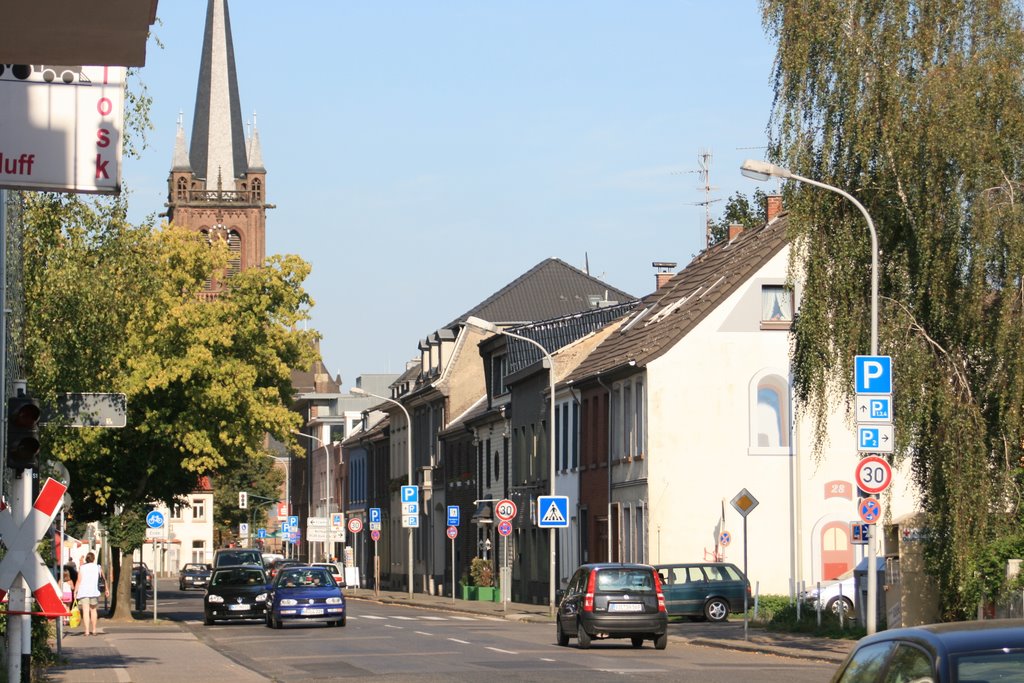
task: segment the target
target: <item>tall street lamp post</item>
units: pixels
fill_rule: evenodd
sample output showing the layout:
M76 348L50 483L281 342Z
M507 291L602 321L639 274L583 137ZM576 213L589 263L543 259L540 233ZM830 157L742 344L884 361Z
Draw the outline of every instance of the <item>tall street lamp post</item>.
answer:
M407 486L413 486L412 430L412 422L408 410L397 400L368 392L358 387L352 387L348 391L354 395L371 397L397 406L403 413L407 421L407 433L406 437L407 453ZM413 555L414 548L413 527L408 527L407 532L408 595L409 599L413 599L413 586L414 578Z
M326 466L327 491L326 496L326 517L327 521L326 530L326 539L324 543L324 561L331 561L331 555L333 554L328 552L328 547L333 547L331 540L331 495L332 491L331 468L331 454L323 440L316 436L298 431L294 431L291 433L316 441L325 450ZM313 559L311 556L310 560L312 563Z
M871 254L871 263L870 284L871 290L870 313L870 356L878 356L878 242L874 223L864 206L854 197L842 189L798 175L786 169L764 161L754 160L746 160L741 166L741 174L754 180L765 181L772 177L794 180L831 191L842 196L854 204L866 220L870 236ZM875 525L871 523L868 527L868 589L866 615L866 630L869 635L876 633L877 585L877 558Z
M543 345L534 340L500 328L493 323L470 315L464 322L468 325L483 331L508 336L529 343L540 350L548 364L548 371L550 402L550 408L548 429L549 439L549 459L550 495L556 495L556 458L555 449L556 443L555 420L556 407L555 384L555 364L552 356ZM550 558L549 569L549 614L553 616L555 612L556 569L557 531L555 527L550 527L549 532Z

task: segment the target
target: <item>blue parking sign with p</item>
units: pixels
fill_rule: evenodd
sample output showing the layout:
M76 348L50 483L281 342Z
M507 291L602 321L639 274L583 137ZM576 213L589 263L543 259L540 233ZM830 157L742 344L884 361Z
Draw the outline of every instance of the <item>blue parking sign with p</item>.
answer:
M369 523L381 523L381 508L369 508Z
M418 487L413 485L403 485L401 488L401 503L419 502L419 494Z
M855 356L855 394L892 394L891 356Z

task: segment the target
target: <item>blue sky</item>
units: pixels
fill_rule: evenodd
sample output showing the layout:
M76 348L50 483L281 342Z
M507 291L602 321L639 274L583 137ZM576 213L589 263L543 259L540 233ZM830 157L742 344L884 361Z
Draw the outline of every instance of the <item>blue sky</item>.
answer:
M328 369L350 387L361 373L400 372L425 337L547 257L557 257L596 276L639 297L654 289L653 261L677 261L680 269L702 248L704 210L697 171L700 150L712 151L713 216L733 192L752 193L757 186L737 171L744 157L763 157L772 95L770 81L774 49L761 28L757 0L607 2L600 0L485 2L463 0L282 3L278 0L234 0L229 2L242 108L247 120L256 112L267 173L268 220L267 253L296 253L313 265L305 286L315 301L310 326L323 333L321 351ZM133 220L163 211L178 112L183 110L187 136L191 133L206 0L162 0L154 32L164 48L150 42L141 76L154 100L149 145L140 160L126 160L123 170Z

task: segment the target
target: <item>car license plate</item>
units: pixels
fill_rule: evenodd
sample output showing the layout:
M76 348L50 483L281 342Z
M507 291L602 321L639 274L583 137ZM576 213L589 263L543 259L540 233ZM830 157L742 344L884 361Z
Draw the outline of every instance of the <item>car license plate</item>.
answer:
M609 612L643 612L643 605L639 603L609 603Z
M321 608L303 608L301 614L304 615L320 615L324 614L324 610Z
M229 604L227 608L231 611L245 611L249 609L249 604Z

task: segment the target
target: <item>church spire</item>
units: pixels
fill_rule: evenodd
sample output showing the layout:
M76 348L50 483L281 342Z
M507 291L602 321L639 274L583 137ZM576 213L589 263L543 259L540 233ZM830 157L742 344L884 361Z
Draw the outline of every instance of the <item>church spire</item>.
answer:
M194 173L210 185L219 177L223 178L226 190L234 190L234 180L245 173L249 165L244 137L227 0L209 0L208 4L193 124L193 131L189 156Z
M258 172L265 173L266 170L263 165L262 153L257 125L256 124L256 115L254 112L252 123L252 134L249 141L248 154L248 170L251 172Z
M179 111L175 144L172 163L172 171L179 172L186 172L190 173L192 171L186 147L183 123L183 113Z

